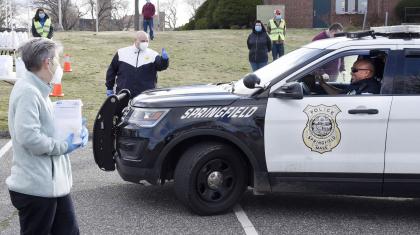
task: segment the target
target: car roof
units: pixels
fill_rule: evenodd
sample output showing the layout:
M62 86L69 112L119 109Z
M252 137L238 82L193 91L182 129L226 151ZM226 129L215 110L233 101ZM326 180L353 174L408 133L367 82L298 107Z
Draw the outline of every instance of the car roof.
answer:
M346 47L356 46L383 45L417 45L420 50L420 38L410 39L391 39L387 37L377 36L376 39L369 36L368 37L354 38L349 38L342 36L344 37L339 37L320 40L315 41L308 44L303 47L310 48L319 49L334 50Z

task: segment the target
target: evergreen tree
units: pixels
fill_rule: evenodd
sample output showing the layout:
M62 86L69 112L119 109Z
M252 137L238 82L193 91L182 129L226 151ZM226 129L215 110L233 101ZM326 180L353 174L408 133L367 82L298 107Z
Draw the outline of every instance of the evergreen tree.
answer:
M210 29L225 28L251 26L255 20L256 16L256 6L262 4L262 0L206 0L198 9L196 14L192 20L183 27L183 29Z

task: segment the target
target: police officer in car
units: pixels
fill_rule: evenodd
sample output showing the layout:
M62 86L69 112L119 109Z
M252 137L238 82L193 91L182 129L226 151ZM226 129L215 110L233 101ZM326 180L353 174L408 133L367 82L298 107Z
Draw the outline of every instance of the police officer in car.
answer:
M169 65L169 58L165 48L162 49L162 54L160 55L155 51L149 48L149 37L147 33L143 31L138 31L134 41L134 45L119 49L113 58L106 75L106 89L107 87L106 95L110 96L114 94L114 87L116 82L116 93L123 89L128 89L131 93L131 97L134 97L146 90L155 88L157 83L157 72L167 69Z
M367 94L379 94L381 86L380 82L374 77L375 73L375 68L373 64L370 60L364 59L360 59L355 62L351 68L351 84L345 89L340 89L326 83L320 75L316 77L318 81L320 86L324 89L326 93L331 95L342 94L352 95Z

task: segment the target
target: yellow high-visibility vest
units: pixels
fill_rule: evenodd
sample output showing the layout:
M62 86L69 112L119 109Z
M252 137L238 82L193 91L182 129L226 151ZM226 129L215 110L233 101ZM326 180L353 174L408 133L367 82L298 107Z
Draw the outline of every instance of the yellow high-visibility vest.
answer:
M271 30L269 36L272 41L284 40L285 38L285 24L286 24L285 20L281 20L280 24L278 27L272 18L269 22Z
M34 25L37 32L41 37L45 37L45 39L48 35L50 30L51 22L50 18L47 18L45 22L43 28L39 21L34 21Z

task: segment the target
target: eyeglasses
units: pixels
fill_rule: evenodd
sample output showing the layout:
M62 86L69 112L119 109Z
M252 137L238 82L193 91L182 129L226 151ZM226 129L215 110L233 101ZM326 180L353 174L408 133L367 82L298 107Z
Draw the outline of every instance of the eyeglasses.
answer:
M351 67L351 71L352 73L356 73L360 71L361 70L366 70L370 71L370 69L363 69L359 68Z

